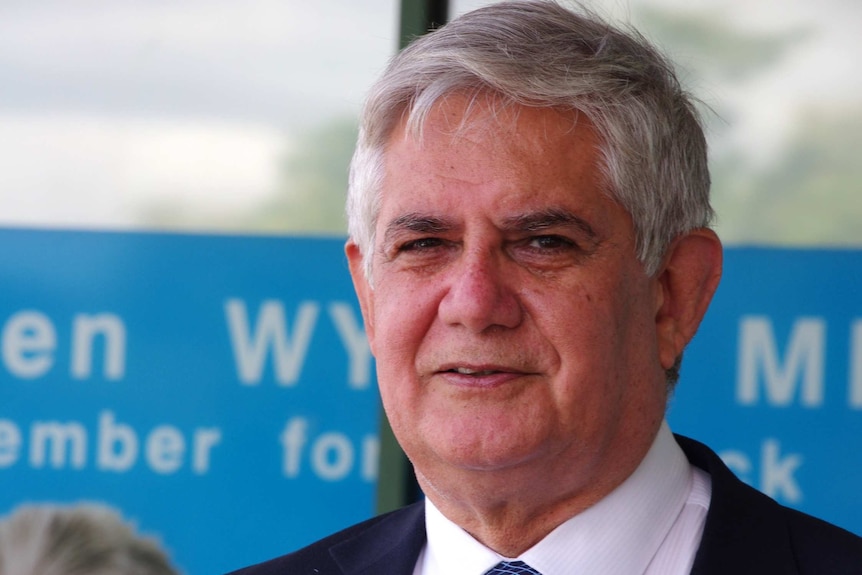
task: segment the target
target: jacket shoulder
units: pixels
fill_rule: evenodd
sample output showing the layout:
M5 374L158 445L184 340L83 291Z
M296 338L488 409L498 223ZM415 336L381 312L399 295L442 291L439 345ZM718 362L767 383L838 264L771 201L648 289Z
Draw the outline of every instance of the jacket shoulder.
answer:
M862 538L846 530L801 512L787 508L782 508L786 514L789 534L799 568L800 573L812 575L826 573L833 575L862 575Z
M369 519L328 536L298 550L267 561L232 572L227 575L341 575L348 572L362 573L366 566L376 564L387 559L413 564L425 542L424 519L424 503L420 502L407 507Z
M862 538L836 526L796 510L785 507L738 479L712 450L696 441L677 435L677 441L692 464L708 472L712 481L712 496L702 539L692 571L692 575L710 575L714 573L734 573L738 575L762 575L766 573L780 573L784 575L862 575Z

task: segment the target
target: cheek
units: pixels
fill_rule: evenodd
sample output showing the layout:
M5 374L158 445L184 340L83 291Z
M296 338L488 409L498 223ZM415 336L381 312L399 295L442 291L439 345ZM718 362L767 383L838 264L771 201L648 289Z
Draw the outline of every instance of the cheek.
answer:
M650 365L650 356L657 360L654 341L655 336L648 307L644 305L643 295L632 290L620 289L620 285L581 286L572 287L570 297L551 300L534 300L532 316L540 319L540 328L545 339L553 344L562 370L569 374L568 380L577 390L570 389L565 391L590 396L589 402L615 401L627 378L635 377ZM591 395L590 390L582 389L588 383L604 390ZM603 398L603 393L612 396Z
M388 285L379 287L375 299L376 303L374 319L375 327L375 335L379 352L386 355L399 355L414 345L422 336L433 317L434 309L426 297L414 290L393 289Z
M375 351L382 393L387 382L382 378L394 378L403 382L415 373L417 353L428 335L434 323L437 307L431 290L405 289L403 285L382 282L375 295L376 304L374 317Z
M524 294L525 307L532 320L547 341L552 343L562 357L573 356L585 359L594 356L593 351L600 349L615 338L614 333L617 329L618 318L612 318L613 295L605 291L582 285L575 285L551 293L539 291Z

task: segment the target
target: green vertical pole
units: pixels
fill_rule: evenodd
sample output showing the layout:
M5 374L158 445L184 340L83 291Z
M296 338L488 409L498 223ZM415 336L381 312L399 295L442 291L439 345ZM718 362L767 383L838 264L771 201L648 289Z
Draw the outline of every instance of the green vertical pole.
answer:
M396 509L415 500L420 495L410 462L402 451L395 438L385 414L381 410L380 431L380 459L377 492L377 512L382 513ZM445 23L448 18L448 0L401 0L399 50L408 45L412 40Z
M384 513L404 506L410 499L409 495L413 490L410 483L414 481L411 464L401 449L395 438L385 414L381 411L379 430L380 442L380 456L376 507L378 513Z
M445 24L448 19L449 0L401 0L399 49L405 48L414 38L422 35L435 28Z

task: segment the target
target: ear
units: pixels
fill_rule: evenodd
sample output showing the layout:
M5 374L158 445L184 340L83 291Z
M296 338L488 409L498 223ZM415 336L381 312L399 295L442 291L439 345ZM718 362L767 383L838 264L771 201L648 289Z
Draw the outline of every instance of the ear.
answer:
M351 240L348 240L345 246L345 251L354 288L358 298L364 322L366 335L373 353L374 347L374 337L373 290L365 273L363 259L363 255L358 245Z
M698 229L676 238L666 253L663 265L657 275L660 293L657 299L656 324L661 365L665 369L671 368L695 333L707 309L720 280L722 267L722 248L720 240L711 229Z

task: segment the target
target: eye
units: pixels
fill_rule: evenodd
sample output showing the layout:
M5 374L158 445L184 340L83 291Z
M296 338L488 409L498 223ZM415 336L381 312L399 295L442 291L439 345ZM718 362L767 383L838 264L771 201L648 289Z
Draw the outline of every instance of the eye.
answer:
M432 237L424 237L408 241L400 245L398 249L399 252L415 252L437 248L443 245L443 239Z
M579 243L566 235L550 234L528 236L512 244L509 254L523 265L540 270L548 270L564 268L579 263L586 254Z
M389 261L396 262L401 269L410 270L419 270L428 271L431 267L442 265L453 254L457 244L443 237L427 236L421 236L414 238L405 238L401 241L396 243L388 254Z
M528 240L527 245L531 248L542 251L556 251L565 250L577 247L575 243L571 240L562 236L556 235L544 235L532 237Z

